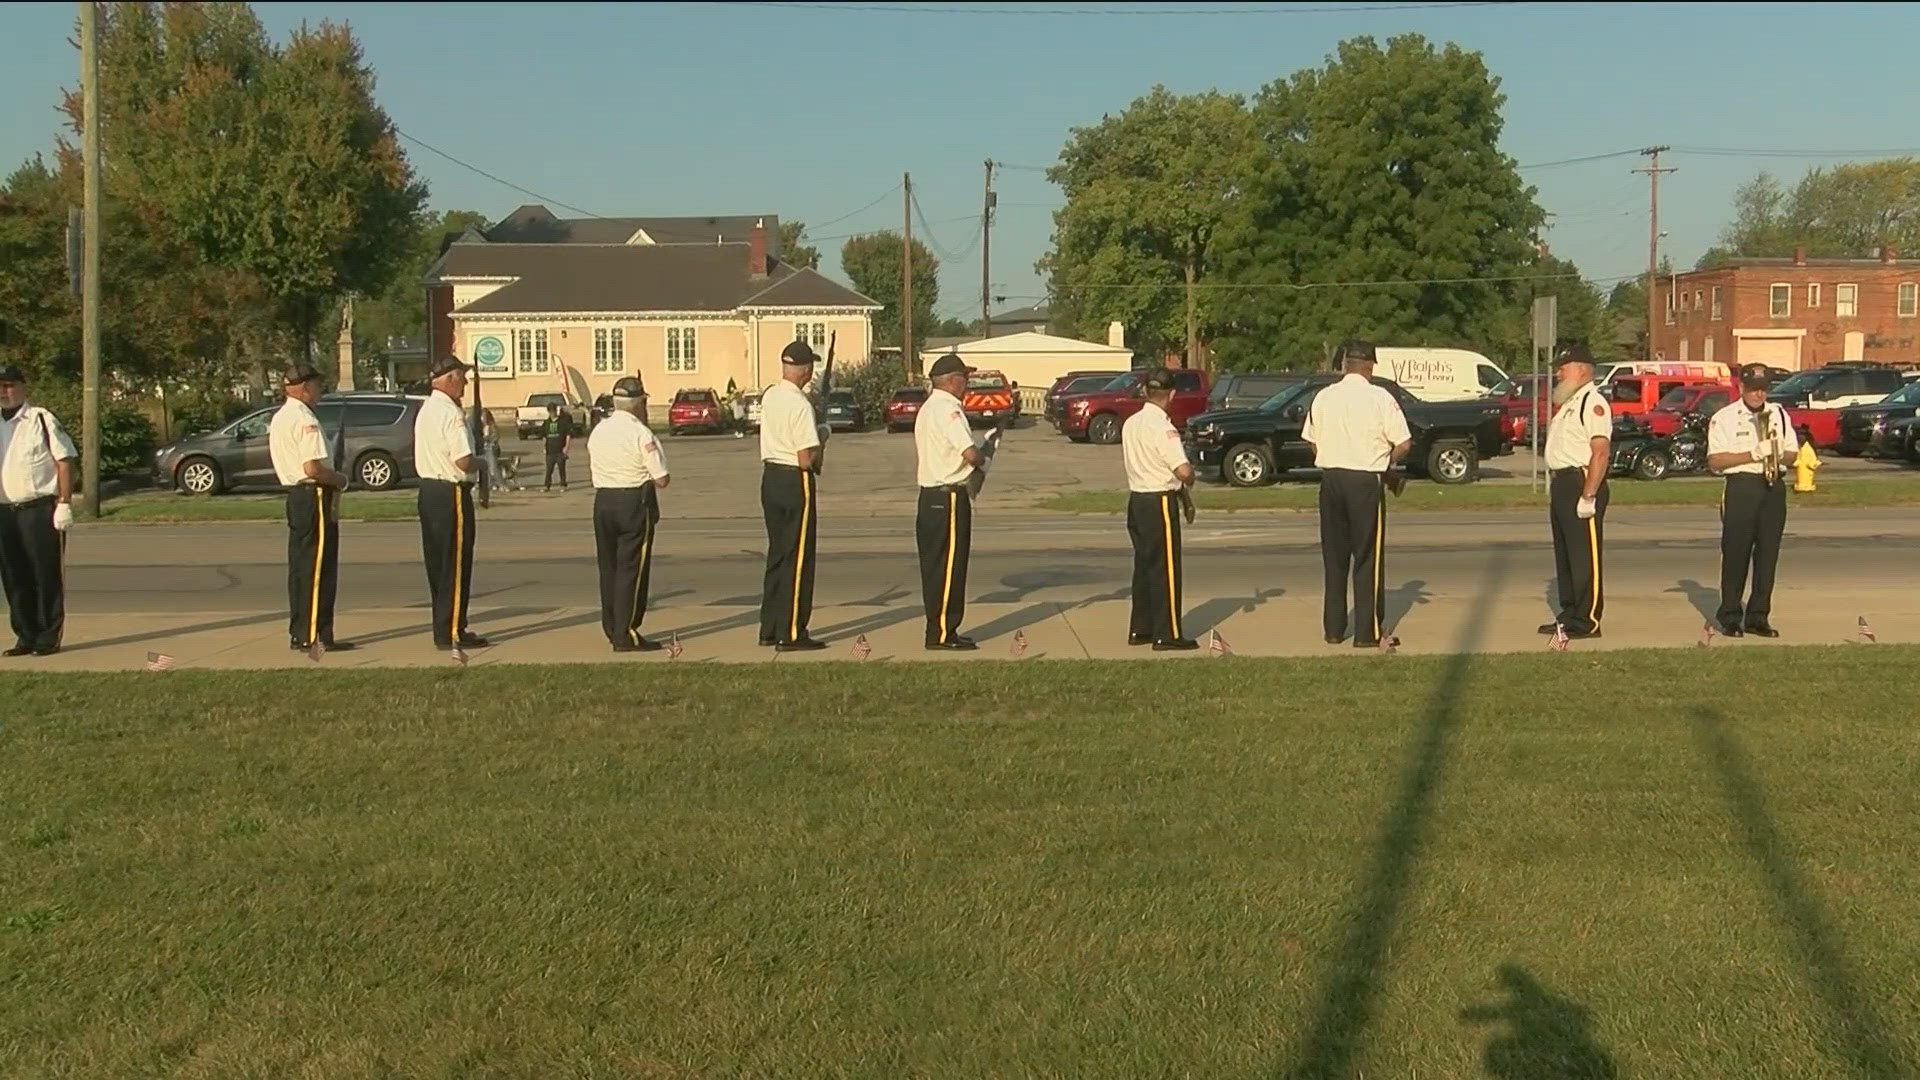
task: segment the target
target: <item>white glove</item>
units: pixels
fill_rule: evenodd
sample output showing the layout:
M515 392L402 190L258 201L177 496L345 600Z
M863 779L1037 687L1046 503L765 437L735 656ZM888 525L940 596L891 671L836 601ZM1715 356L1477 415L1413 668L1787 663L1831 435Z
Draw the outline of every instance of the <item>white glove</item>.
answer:
M1577 515L1581 520L1593 519L1597 513L1597 506L1596 499L1583 497L1577 503Z
M70 504L61 503L56 505L52 517L52 523L57 531L64 532L68 530L73 522L73 513Z

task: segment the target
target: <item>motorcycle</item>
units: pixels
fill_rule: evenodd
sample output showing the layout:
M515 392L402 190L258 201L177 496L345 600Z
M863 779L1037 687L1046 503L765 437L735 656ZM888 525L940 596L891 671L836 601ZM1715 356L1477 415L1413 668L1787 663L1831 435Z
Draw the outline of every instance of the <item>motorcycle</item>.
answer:
M1667 437L1654 436L1646 422L1636 417L1622 417L1616 420L1611 452L1610 476L1630 476L1643 480L1660 480L1672 475L1684 475L1703 471L1706 466L1706 427L1709 417L1703 413L1691 413L1683 417L1675 433Z

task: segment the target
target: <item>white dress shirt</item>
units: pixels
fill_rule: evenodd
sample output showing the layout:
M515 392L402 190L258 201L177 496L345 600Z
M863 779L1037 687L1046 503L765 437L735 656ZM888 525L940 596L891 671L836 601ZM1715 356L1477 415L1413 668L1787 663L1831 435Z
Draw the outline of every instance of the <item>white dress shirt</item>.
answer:
M1312 403L1303 430L1303 439L1315 447L1315 468L1383 473L1389 467L1392 447L1411 438L1406 420L1392 393L1359 374L1351 373L1320 390Z
M10 419L0 418L0 503L15 504L58 495L57 460L73 460L77 455L73 444L50 410L24 403Z
M1149 401L1136 413L1126 420L1122 428L1122 453L1129 488L1131 492L1152 493L1179 490L1183 485L1174 474L1178 467L1189 464L1180 434L1162 407Z
M659 441L645 423L632 413L617 408L594 428L587 441L591 480L595 488L620 489L636 488L669 475Z
M821 442L812 402L799 387L784 379L767 389L761 396L760 429L760 452L764 462L798 467L798 455L801 450L818 447Z
M443 391L433 390L417 415L414 427L416 472L420 478L462 483L472 481L472 473L460 470L455 463L464 457L471 457L474 452L466 415L461 406Z
M1771 402L1764 404L1758 414L1739 399L1715 412L1708 424L1708 454L1761 452L1764 458L1766 447L1759 436L1762 413L1771 413L1771 438L1780 470L1784 472L1799 449L1798 437L1783 407ZM1764 464L1759 461L1749 461L1722 470L1722 475L1764 475Z
M948 486L963 483L976 470L962 459L962 453L976 446L961 400L942 389L932 389L914 420L914 440L918 464L917 469L918 485L924 488Z
M1586 467L1591 461L1591 439L1612 437L1612 413L1609 404L1590 381L1573 392L1559 408L1551 420L1544 450L1546 467L1551 470Z
M307 404L289 396L274 415L269 427L269 448L272 465L281 484L291 487L307 482L306 463L316 460L331 461L331 453L317 417Z

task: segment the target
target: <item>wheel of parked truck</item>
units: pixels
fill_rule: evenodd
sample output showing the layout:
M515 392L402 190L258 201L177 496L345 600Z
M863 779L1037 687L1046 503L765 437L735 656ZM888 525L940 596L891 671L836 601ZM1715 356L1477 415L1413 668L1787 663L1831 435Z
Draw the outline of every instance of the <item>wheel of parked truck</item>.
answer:
M1658 447L1650 447L1643 450L1636 460L1631 471L1634 477L1641 480L1654 481L1666 478L1670 473L1673 463L1666 450Z
M177 484L182 491L197 495L216 495L221 493L225 486L224 479L218 464L208 457L197 456L189 458L178 467L177 474Z
M1478 459L1474 448L1468 443L1456 441L1442 441L1433 445L1427 454L1425 471L1430 478L1440 484L1463 484L1472 482L1477 479Z
M1121 423L1118 417L1110 413L1102 413L1092 418L1089 422L1087 430L1089 440L1096 444L1109 445L1116 444L1120 441Z
M1272 455L1265 447L1255 443L1242 443L1234 446L1226 453L1223 472L1229 484L1236 487L1253 487L1273 483L1276 477Z
M365 490L382 491L391 489L399 484L399 472L396 461L385 452L373 451L362 456L354 467L354 479L357 486Z

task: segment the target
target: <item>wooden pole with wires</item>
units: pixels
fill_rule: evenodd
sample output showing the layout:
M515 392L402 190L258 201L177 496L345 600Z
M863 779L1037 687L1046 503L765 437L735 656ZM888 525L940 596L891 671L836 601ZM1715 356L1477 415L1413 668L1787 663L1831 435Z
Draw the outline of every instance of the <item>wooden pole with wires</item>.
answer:
M912 219L913 193L910 173L903 173L903 222L901 328L902 335L901 342L903 364L907 373L917 376L921 370L920 360L913 346L912 313L913 309L912 288L913 259Z
M991 337L990 288L990 241L996 197L992 187L994 167L995 163L990 159L985 162L985 189L982 214L981 325L980 337L985 338Z
M1677 171L1671 167L1662 169L1659 165L1659 154L1671 148L1666 146L1652 146L1642 150L1641 154L1650 157L1650 167L1632 171L1648 173L1650 180L1650 242L1646 289L1647 297L1647 322L1646 359L1655 359L1654 339L1658 304L1656 285L1659 261L1659 238L1658 191L1660 174Z

